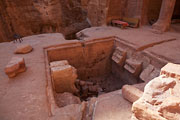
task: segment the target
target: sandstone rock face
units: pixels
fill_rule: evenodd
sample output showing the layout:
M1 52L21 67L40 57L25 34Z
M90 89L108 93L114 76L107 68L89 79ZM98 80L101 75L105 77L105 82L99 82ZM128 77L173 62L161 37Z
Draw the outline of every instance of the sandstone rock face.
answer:
M144 93L140 90L130 85L124 85L122 88L122 94L124 98L133 103L133 102L137 101L142 95Z
M59 93L68 92L72 93L76 93L78 91L76 87L75 86L75 81L77 77L77 70L73 67L70 65L65 65L67 63L63 61L62 61L58 63L62 63L59 65L54 67L51 67L51 72L53 84L56 92ZM57 64L58 62L56 61L55 63L51 63L51 66L53 66L53 64ZM62 64L63 62L64 64L63 66Z
M81 4L79 0L43 0L31 0L25 1L15 0L11 1L7 0L1 0L0 3L0 42L11 40L13 40L12 36L14 35L12 34L18 33L23 36L32 35L34 34L45 33L60 32L66 35L72 33L77 32L89 26L89 25L86 19L87 14L84 11L81 6Z
M132 119L145 120L179 120L180 118L180 83L179 79L180 71L179 72L180 67L179 65L175 65L175 64L170 63L161 69L161 75L158 77L150 81L145 87L143 95L140 99L135 102L134 103L132 108L133 114L133 115Z
M26 45L22 45L18 46L14 53L17 54L25 54L30 52L34 49L29 45L28 44Z
M58 94L56 96L57 100L56 98L58 106L61 107L62 107L73 104L80 104L81 102L79 98L75 96L71 93L65 92L66 93Z
M18 73L24 72L26 69L24 58L18 57L13 57L9 63L7 65L4 70L6 74L7 74L9 78L15 77Z

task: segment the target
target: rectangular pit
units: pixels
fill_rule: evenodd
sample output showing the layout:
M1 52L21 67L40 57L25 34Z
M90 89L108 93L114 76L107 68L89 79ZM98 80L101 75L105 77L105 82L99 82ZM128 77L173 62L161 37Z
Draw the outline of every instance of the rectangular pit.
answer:
M140 70L140 73L150 64L150 62L149 58L140 52L136 52L133 45L125 42L115 37L108 37L106 38L96 39L92 40L80 41L73 41L69 43L57 45L45 48L46 63L47 77L48 77L47 94L49 97L48 99L51 106L57 106L57 96L58 96L53 87L51 78L50 77L50 71L49 66L50 62L56 61L67 60L71 66L75 67L77 69L78 79L82 80L83 81L89 81L99 85L103 90L102 94L120 89L125 84L136 84L142 82L140 78L140 74L135 75L134 75L132 71L134 70L132 65L130 65L127 61L131 58L141 62L142 64L142 70ZM113 61L112 58L117 47L119 47L123 50L127 51L127 56L123 64L120 65ZM83 100L88 100L87 98Z

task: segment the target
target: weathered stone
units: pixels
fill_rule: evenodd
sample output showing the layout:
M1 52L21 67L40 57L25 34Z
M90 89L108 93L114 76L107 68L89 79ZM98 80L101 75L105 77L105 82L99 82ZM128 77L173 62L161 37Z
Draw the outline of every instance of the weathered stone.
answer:
M134 59L129 59L125 61L127 62L126 63L124 67L125 69L135 76L138 77L142 70L142 62L138 61Z
M171 63L169 63L161 69L161 73L159 74L163 75L167 75L165 76L175 78L179 80L180 80L180 65L175 64Z
M136 88L130 85L124 85L122 88L122 94L124 98L130 102L132 102L132 103L139 99L143 94L143 92Z
M30 52L34 49L29 45L28 44L26 45L22 45L18 46L14 53L17 54L25 54Z
M120 66L123 67L125 63L127 54L128 53L119 47L118 46L113 54L112 59L112 60Z
M148 82L154 78L159 76L160 70L159 70L150 64L146 67L148 68L146 68L141 72L140 76L141 80L145 81L143 82Z
M143 95L140 99L133 103L132 109L133 113L133 115L132 119L145 120L179 120L180 116L180 86L179 77L175 77L178 75L180 67L179 65L168 63L166 66L161 69L161 74L163 74L156 78L155 78L148 83L145 87Z
M66 35L74 33L79 31L85 28L89 27L89 25L86 18L87 18L87 14L82 8L81 4L79 0L74 0L70 1L66 0L40 1L36 0L22 1L14 0L12 1L5 0L1 1L0 9L2 17L0 19L0 42L2 42L2 40L7 41L11 39L12 40L11 36L16 32L23 36L25 36L44 33L49 33L60 32ZM26 14L21 14L24 13Z
M54 61L50 63L50 68L55 67L66 65L68 65L69 64L67 60L62 60L60 61Z
M56 96L57 103L59 107L62 107L73 104L80 104L81 102L79 98L80 97L75 96L71 93L65 92L66 93L58 94Z
M24 72L26 69L24 58L18 57L13 57L9 63L7 65L4 70L6 74L7 74L9 78L14 77L19 73Z
M78 91L74 84L77 77L77 72L75 68L69 65L64 65L62 66L53 67L52 66L51 71L53 82L56 92L60 93L67 92L76 93Z

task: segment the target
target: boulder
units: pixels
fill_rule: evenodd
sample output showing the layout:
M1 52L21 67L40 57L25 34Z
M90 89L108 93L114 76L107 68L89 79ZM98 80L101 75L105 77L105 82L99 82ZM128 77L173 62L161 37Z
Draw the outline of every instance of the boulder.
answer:
M133 103L132 110L133 113L132 120L138 119L139 120L179 120L180 118L180 83L179 79L180 71L180 65L170 63L161 69L161 74L160 76L155 78L152 80L145 86L143 95L142 96L140 99Z
M62 107L73 104L80 104L81 102L79 97L75 96L71 93L65 92L66 93L58 94L57 93L56 98L57 102L56 102L60 108L61 107Z
M24 58L20 57L13 57L9 63L7 65L4 70L5 72L8 76L10 78L14 77L19 73L26 71L26 68Z
M28 44L26 44L18 46L14 53L17 54L25 54L30 52L34 49Z

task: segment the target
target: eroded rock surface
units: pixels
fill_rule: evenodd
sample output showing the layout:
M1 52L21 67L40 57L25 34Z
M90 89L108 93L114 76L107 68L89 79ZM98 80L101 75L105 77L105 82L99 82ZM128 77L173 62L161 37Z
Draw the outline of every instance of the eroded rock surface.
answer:
M18 33L23 36L44 33L60 32L66 35L74 33L79 31L87 27L89 27L89 25L86 19L87 14L86 13L82 8L79 0L30 0L26 1L14 0L13 1L7 0L1 0L0 3L0 42L6 41L13 40L13 34Z
M159 77L155 78L148 83L145 87L144 92L142 97L133 104L132 111L133 111L133 115L132 119L135 120L135 119L142 120L179 120L180 118L180 83L179 78L180 72L178 71L180 68L180 66L170 63L161 69L161 74Z

